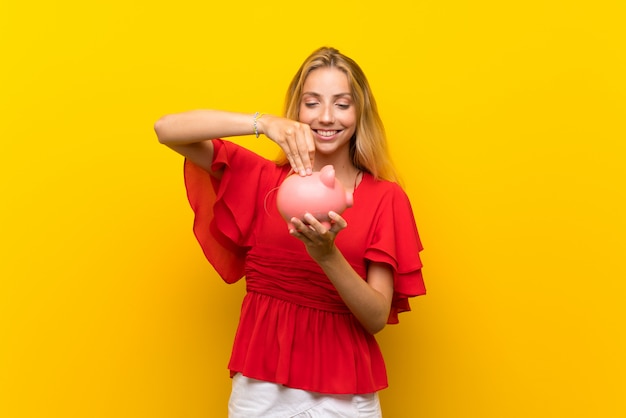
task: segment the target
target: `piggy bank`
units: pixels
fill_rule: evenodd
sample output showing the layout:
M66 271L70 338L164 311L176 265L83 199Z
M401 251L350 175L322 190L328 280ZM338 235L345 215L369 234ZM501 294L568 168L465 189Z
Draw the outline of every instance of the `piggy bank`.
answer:
M339 181L335 177L335 171L332 165L326 165L319 171L307 176L291 175L284 180L277 192L277 208L284 219L289 223L289 228L293 227L290 221L293 217L303 219L305 213L310 213L323 224L326 228L330 228L330 219L327 212L332 211L340 214L347 208L353 206L353 196L351 192L347 192Z

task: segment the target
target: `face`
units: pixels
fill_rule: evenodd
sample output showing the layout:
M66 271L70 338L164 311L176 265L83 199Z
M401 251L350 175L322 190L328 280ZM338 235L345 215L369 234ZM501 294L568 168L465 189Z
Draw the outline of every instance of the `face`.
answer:
M323 67L314 70L308 75L304 83L302 99L300 103L299 116L300 122L306 123L311 127L316 144L317 152L324 154L332 154L339 151L344 152L349 156L349 142L356 129L356 109L352 98L351 91L347 76L343 71L333 67Z

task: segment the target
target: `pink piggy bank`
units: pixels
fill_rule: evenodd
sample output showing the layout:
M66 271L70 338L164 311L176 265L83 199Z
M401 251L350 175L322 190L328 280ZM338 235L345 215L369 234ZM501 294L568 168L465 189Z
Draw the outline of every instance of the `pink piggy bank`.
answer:
M303 219L305 213L310 213L323 224L326 228L330 228L330 219L327 212L332 211L340 214L347 208L353 206L353 196L351 192L347 192L341 184L335 177L335 171L332 165L326 165L320 171L308 176L291 175L284 180L277 192L277 208L284 219L289 223L289 228L293 227L290 221L293 217Z

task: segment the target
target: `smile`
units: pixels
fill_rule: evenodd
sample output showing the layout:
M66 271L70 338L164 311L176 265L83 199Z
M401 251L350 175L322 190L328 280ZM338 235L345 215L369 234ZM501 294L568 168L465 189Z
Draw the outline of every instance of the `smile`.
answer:
M315 132L319 135L323 137L331 137L335 135L340 132L342 132L339 130L316 130Z

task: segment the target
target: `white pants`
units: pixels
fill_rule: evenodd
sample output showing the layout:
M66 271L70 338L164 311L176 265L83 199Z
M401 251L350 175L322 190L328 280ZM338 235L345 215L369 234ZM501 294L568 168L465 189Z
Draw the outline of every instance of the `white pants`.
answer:
M337 417L381 418L382 414L377 393L361 395L329 395L290 388L272 383L249 378L237 373L232 380L232 390L228 406L229 418L311 418L320 417L324 418Z

